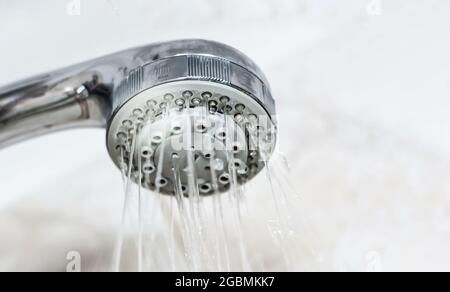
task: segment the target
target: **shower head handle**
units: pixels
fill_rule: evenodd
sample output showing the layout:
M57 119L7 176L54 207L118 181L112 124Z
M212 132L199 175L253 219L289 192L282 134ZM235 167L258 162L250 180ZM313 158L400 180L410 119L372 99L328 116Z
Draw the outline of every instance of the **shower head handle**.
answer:
M235 88L251 96L274 118L275 106L266 77L254 62L237 50L221 43L193 39L157 43L124 51L20 81L0 88L0 148L40 135L59 130L78 127L106 127L116 111L126 102L141 91L162 84L185 80L201 80L219 83Z

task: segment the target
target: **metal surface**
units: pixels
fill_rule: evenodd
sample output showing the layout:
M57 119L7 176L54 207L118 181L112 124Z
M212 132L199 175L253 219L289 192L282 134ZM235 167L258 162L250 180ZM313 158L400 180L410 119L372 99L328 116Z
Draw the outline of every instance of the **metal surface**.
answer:
M227 191L232 183L243 184L259 173L272 153L276 142L276 127L262 106L250 96L230 86L213 82L194 80L184 80L156 86L143 91L124 104L114 116L108 130L108 147L110 155L114 162L127 173L131 173L131 178L135 181L141 180L143 186L161 193L174 194L178 180L183 192L189 190L190 176L195 176L199 187L199 194L206 195ZM179 172L176 176L174 170Z
M211 85L218 85L212 90L234 90L233 96L241 96L242 102L254 111L252 115L267 117L276 128L275 104L270 92L270 88L264 74L251 60L240 52L228 46L216 42L201 40L181 40L154 44L124 51L52 72L0 88L0 148L39 135L58 130L76 127L108 127L108 147L113 160L120 165L116 151L117 146L114 140L120 129L115 124L116 119L123 123L123 117L133 113L127 112L127 104L142 92L171 83L180 85L185 81L200 81L205 83L200 87L207 88ZM225 112L224 117L232 113L231 112Z

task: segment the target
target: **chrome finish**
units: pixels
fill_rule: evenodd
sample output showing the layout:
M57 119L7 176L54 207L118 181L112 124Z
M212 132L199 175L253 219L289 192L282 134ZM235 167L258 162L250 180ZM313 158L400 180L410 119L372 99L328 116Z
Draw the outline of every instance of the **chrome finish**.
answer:
M200 195L205 196L229 191L231 183L242 185L254 178L264 167L268 159L272 154L276 144L276 126L262 105L248 94L226 84L201 80L180 80L155 86L139 92L117 109L108 127L107 145L110 156L114 163L136 183L140 183L143 187L164 194L175 195L181 184L182 191L196 192L190 187L196 184L190 180L194 173L199 187ZM136 73L133 84L136 91L142 81L142 73Z
M256 66L247 58L242 57L239 52L230 50L227 55L222 45L207 42L212 46L205 46L193 47L186 46L181 50L168 49L173 52L170 56L166 50L164 55L156 55L157 59L147 64L137 67L129 73L119 86L113 97L113 108L116 110L122 105L137 94L146 89L169 82L188 80L198 80L214 82L230 86L248 94L261 104L271 116L273 119L275 112L275 104L270 92L270 89L264 76ZM221 50L225 53L222 55L218 54ZM216 47L218 52L213 52ZM234 53L235 57L230 57ZM248 67L244 66L248 63Z
M154 44L124 51L28 79L0 88L0 148L30 138L53 131L76 127L107 127L108 121L118 108L140 91L161 84L181 80L206 80L230 85L249 94L262 105L273 118L275 107L267 81L260 69L248 58L240 52L228 46L216 42L201 40L180 40Z
M189 167L197 174L201 194L206 195L223 192L229 189L232 181L243 184L254 177L264 167L276 144L275 104L267 80L259 68L247 57L233 48L216 42L201 40L181 40L154 44L124 51L38 76L0 88L0 148L46 133L76 127L107 127L107 147L112 160L123 170L129 168L133 181L142 183L144 187L161 193L172 194L177 187L189 185L190 176L183 172ZM133 140L137 142L137 153L134 152ZM172 172L176 168L181 170L179 176ZM173 147L180 142L182 147ZM173 129L166 133L167 128Z
M95 126L100 127L104 126L111 110L109 98L110 90L103 80L104 74L91 69L79 67L74 67L64 70L42 75L7 86L0 89L0 148L13 144L20 141L53 131L75 127Z

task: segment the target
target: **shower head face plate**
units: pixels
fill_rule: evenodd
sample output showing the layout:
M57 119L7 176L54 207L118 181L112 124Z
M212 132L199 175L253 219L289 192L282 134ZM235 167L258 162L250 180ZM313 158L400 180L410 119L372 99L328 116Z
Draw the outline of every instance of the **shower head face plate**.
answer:
M108 131L108 149L111 157L117 166L131 175L132 180L146 188L164 194L174 195L178 191L187 196L192 192L197 192L201 195L210 195L227 191L232 183L243 184L260 172L273 151L276 143L276 127L263 107L250 96L234 88L218 83L203 81L178 81L154 87L143 91L132 98L118 110L111 121Z

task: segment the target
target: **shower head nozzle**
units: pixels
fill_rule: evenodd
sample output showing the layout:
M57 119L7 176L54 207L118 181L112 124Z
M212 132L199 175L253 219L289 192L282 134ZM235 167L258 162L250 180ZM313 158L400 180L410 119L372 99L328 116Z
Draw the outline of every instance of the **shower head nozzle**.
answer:
M277 130L275 115L275 104L267 81L261 70L244 54L224 44L203 40L180 40L158 43L121 52L41 75L0 88L0 148L19 141L57 130L77 127L98 126L107 128L107 145L109 153L114 163L129 174L134 181L149 189L166 194L181 192L188 194L194 186L202 196L226 191L234 184L243 184L255 176L265 165L275 147Z
M214 42L198 40L187 40L162 44L162 52L150 62L134 68L124 79L114 95L114 111L108 129L108 147L111 157L120 168L131 171L133 179L141 182L144 187L166 194L174 194L178 188L187 193L192 176L196 179L194 184L202 196L227 191L232 183L242 184L255 176L263 167L274 149L276 136L275 106L265 77L254 63L240 52L225 45Z

